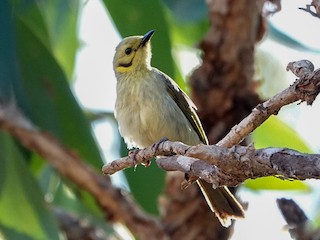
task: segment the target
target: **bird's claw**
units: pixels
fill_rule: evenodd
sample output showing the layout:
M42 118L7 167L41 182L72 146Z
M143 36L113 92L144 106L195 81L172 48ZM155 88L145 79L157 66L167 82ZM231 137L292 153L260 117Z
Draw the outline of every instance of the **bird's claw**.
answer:
M128 154L129 157L132 158L135 166L138 164L137 157L136 159L138 152L141 150L139 149L133 149L129 151Z
M198 180L198 177L197 176L193 176L186 173L185 175L185 179L182 181L181 185L181 189L185 189L187 188Z
M156 152L158 149L161 143L162 143L168 140L169 139L165 137L163 138L162 138L157 142L152 145L152 149Z
M130 150L128 154L130 158L131 157L133 159L134 165L135 167L141 162L137 160L137 154L142 150L140 149L133 149L131 150ZM150 166L151 162L150 160L146 160L140 163L146 167Z

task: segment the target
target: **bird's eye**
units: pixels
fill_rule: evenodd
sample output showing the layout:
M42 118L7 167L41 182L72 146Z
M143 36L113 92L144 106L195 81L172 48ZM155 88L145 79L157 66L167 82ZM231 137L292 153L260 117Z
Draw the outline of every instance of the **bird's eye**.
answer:
M126 48L125 51L126 55L127 55L131 54L132 50L132 48Z

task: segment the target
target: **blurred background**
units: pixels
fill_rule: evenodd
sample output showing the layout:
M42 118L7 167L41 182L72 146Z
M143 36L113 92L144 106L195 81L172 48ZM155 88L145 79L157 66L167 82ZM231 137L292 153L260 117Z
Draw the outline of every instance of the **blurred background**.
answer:
M62 0L50 0L6 1L0 2L0 14L2 33L0 37L0 101L5 103L14 98L17 104L36 126L51 133L69 148L74 149L99 172L104 163L126 155L128 151L119 134L113 114L116 80L113 72L112 61L116 46L123 36L142 35L151 29L157 30L152 39L153 53L153 65L177 80L178 84L188 92L187 80L194 68L201 64L201 53L196 46L205 35L209 27L206 2L201 0L184 1L180 0L170 1L165 0L151 1L146 0L117 2L109 0L66 1ZM103 214L90 195L59 176L40 156L23 148L8 133L0 132L0 239L66 239L58 226L55 211L66 211L87 219L92 224L104 231L114 235L114 239L131 239L130 233L120 226L110 226L104 221ZM267 99L292 84L295 79L294 75L284 70L289 62L302 59L309 59L317 69L320 65L320 19L298 8L310 3L306 1L281 1L282 7L280 11L269 17L267 34L256 47L254 78L257 82L257 90L262 99ZM246 218L236 223L233 239L291 239L284 228L285 223L277 207L275 200L280 197L293 198L316 224L320 225L320 183L314 180L306 181L290 181L270 177L250 180L241 185L238 196L249 205ZM256 148L269 147L286 147L309 153L318 153L320 148L319 112L320 102L317 98L311 107L303 103L284 107L276 117L272 117L251 135ZM158 215L157 198L164 186L164 173L153 164L148 168L139 166L135 169L128 169L112 176L114 184L131 192L140 205L149 213Z

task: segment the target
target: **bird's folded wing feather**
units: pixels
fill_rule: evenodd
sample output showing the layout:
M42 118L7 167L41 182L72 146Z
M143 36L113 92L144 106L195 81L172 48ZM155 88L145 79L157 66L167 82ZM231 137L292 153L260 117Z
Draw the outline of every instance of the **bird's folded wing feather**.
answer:
M169 94L181 110L190 123L191 125L198 135L200 139L204 144L208 144L208 141L198 116L195 111L197 109L195 105L185 92L182 91L179 87L170 77L159 71L159 72L166 84L167 90Z

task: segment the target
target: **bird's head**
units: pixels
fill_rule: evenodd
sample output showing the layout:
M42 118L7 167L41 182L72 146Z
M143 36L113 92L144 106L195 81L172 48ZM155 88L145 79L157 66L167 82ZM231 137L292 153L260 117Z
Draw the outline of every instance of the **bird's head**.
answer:
M117 73L126 73L139 70L142 68L150 68L151 56L151 51L150 40L155 31L153 30L148 32L143 36L131 36L123 39L116 48L116 52L114 56L113 63L114 71Z

